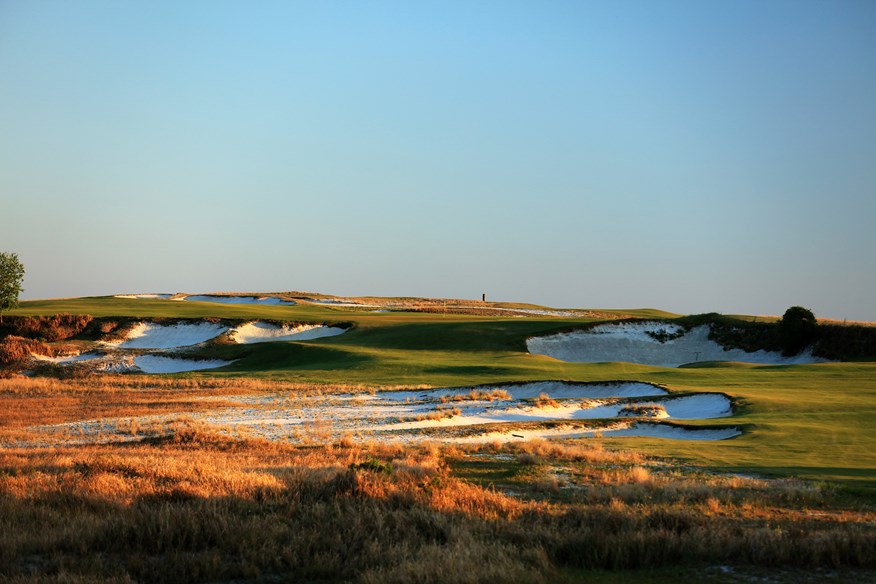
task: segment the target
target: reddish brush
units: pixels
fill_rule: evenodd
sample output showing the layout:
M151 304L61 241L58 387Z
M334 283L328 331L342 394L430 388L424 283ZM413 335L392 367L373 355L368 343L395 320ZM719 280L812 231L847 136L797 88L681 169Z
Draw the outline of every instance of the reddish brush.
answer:
M32 353L47 355L51 355L51 349L44 343L38 341L17 336L9 335L0 342L0 365L7 365L29 359Z
M93 317L89 315L58 314L53 316L35 317L21 317L10 323L17 335L34 339L44 339L48 341L55 341L68 339L81 333L92 321Z

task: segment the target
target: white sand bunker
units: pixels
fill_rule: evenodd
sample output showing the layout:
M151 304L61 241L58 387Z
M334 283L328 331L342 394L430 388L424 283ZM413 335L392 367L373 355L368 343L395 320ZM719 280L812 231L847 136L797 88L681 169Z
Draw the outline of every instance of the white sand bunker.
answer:
M235 362L220 360L200 360L184 359L151 354L135 355L119 353L104 354L90 352L72 356L55 358L33 355L36 360L43 362L48 362L62 366L69 366L79 363L85 364L93 371L108 373L145 373L150 374L173 373L211 369L225 366Z
M581 383L558 381L539 381L530 382L461 387L414 391L386 391L377 394L381 399L406 402L419 401L425 402L438 400L453 401L455 397L467 398L473 395L488 395L494 391L505 391L510 399L517 400L533 399L543 394L553 399L589 399L626 398L650 396L662 396L667 394L666 390L653 384L641 382L615 382Z
M347 331L343 328L309 324L289 325L277 325L260 321L256 321L231 329L230 336L236 342L242 344L283 341L298 341L309 340L339 335Z
M647 423L636 423L624 428L620 428L604 433L609 436L617 436L666 438L680 440L722 440L741 435L741 431L738 427L715 428L686 428L667 424Z
M229 328L219 324L204 321L199 323L178 323L171 325L166 325L144 322L138 323L128 334L125 340L107 343L123 349L164 349L184 347L198 344L214 338L224 333Z
M206 295L192 295L180 299L185 301L208 302L224 304L246 304L265 305L288 306L295 305L296 302L289 300L284 300L276 297L268 296L228 296Z
M144 373L150 374L173 373L219 368L233 363L235 361L213 360L195 360L166 357L154 355L141 355L133 358L133 365L138 369Z
M463 436L488 432L491 426L516 434L518 430L531 430L532 425L563 423L564 432L582 436L607 429L620 431L645 421L655 419L649 412L659 409L663 417L679 420L722 418L732 415L731 400L724 394L668 394L662 387L640 382L586 383L544 381L411 391L398 391L320 396L290 403L285 395L240 398L244 406L202 416L205 421L226 426L246 426L248 430L268 439L293 439L310 424L331 425L326 430L337 435L348 432L379 438L410 440L430 439L455 441ZM730 434L678 434L679 438L712 440L739 434L735 429ZM594 427L585 422L600 419L616 419L614 423ZM649 435L663 431L646 425L644 431L633 435ZM539 431L555 432L557 428L539 428ZM670 435L678 431L673 427L665 431Z
M115 295L115 298L130 299L167 299L171 298L172 294L123 294L121 295Z
M735 426L705 428L658 422L647 411L659 409L669 418L679 420L721 418L732 415L731 400L723 394L668 394L664 389L647 383L627 382L605 383L581 383L546 381L449 388L421 391L394 391L293 395L288 392L234 396L235 405L189 413L192 419L228 428L234 434L242 426L249 436L295 443L330 443L352 433L362 439L414 442L422 441L475 442L532 438L584 438L599 434L607 437L633 436L691 440L721 440L737 436L742 432ZM108 370L120 372L169 373L207 369L229 365L227 361L197 361L152 355L136 356L118 351L99 362ZM77 439L100 440L115 433L122 437L131 418L102 419L99 427L75 422ZM179 414L161 414L138 418L142 426L177 418ZM70 429L71 422L56 426Z
M598 325L589 329L527 339L527 347L530 353L552 357L560 360L574 362L626 362L665 367L675 367L699 361L730 361L760 364L801 364L823 362L808 350L789 358L779 353L766 351L747 352L740 349L726 349L708 338L709 328L706 324L687 331L675 324L656 322L636 322Z
M578 428L568 427L533 429L485 433L473 436L457 438L454 442L465 443L509 442L536 439L564 439L591 438L597 435L608 437L628 437L661 438L679 440L713 441L730 439L743 434L738 427L712 428L685 428L668 424L638 422L636 423L621 423L599 428Z
M51 363L60 365L64 365L83 361L94 360L101 356L99 353L89 352L72 355L53 357L35 354L31 354L32 358L38 361Z
M381 427L388 430L410 430L427 428L521 422L544 422L562 420L580 420L630 417L653 418L650 412L659 408L663 418L684 419L710 419L733 415L730 399L721 394L698 394L675 397L667 396L658 400L642 400L620 401L616 399L568 399L556 400L545 393L535 398L484 401L475 399L466 403L447 401L448 406L435 408L440 415L442 409L453 414L445 416L434 415L418 416L422 419L391 424ZM412 407L411 415L423 411L430 412L422 408Z

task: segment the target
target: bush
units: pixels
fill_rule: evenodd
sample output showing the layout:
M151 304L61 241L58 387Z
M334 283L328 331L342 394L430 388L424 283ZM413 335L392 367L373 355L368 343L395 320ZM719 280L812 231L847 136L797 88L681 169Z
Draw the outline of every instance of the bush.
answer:
M365 470L381 474L392 475L394 470L391 463L385 462L375 458L370 457L363 462L351 464L349 468L353 471L358 470Z
M810 310L799 306L791 306L784 314L778 324L783 353L787 356L798 354L803 349L817 340L819 331L815 316Z
M0 343L0 366L8 365L29 360L32 353L41 354L51 354L50 350L45 344L38 341L10 335L4 338Z
M815 352L816 356L834 360L876 360L876 327L860 326L847 326L835 324L823 324L818 327L818 342Z
M90 315L57 314L53 316L27 317L18 318L10 323L15 333L20 336L35 339L44 339L48 341L55 341L68 339L81 333L93 320Z

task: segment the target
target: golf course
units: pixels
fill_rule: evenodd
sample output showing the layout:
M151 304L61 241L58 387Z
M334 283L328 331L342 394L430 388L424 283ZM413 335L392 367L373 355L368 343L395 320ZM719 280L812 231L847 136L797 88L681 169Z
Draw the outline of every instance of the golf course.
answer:
M217 499L251 501L257 516L274 521L278 503L256 503L264 497L364 498L387 521L389 507L463 521L467 551L504 559L472 572L471 581L612 581L624 574L635 581L671 581L689 575L705 581L732 582L761 574L763 569L779 579L868 578L876 560L873 501L876 500L876 362L865 355L874 331L866 325L820 323L820 340L787 357L769 344L783 319L719 315L679 316L657 310L558 309L519 304L420 298L338 298L304 293L145 294L32 301L4 314L4 346L28 346L24 358L7 360L0 398L5 413L0 426L3 444L3 501L16 521L47 507L60 492L80 500L74 511L55 508L53 521L108 522L105 507L121 505L131 524L154 520L155 500L186 508L216 505ZM444 561L471 561L459 549L433 564L414 562L426 543L411 543L419 551L398 548L411 534L362 543L356 566L347 566L342 554L318 569L315 559L276 563L232 537L234 553L217 560L215 545L195 537L185 546L197 561L167 561L167 553L130 542L79 574L84 578L116 572L125 577L187 581L295 575L333 580L439 581ZM8 536L3 549L34 549L59 575L78 553L37 542L42 536L23 528ZM626 528L592 518L586 535L557 526L556 514L593 513L598 507L624 518ZM544 539L515 540L526 515ZM239 502L218 512L223 523L241 521ZM18 556L6 556L3 574L21 574ZM142 467L172 465L171 477L149 475ZM852 356L846 361L825 358L843 346ZM482 520L505 535L484 539ZM327 544L309 551L330 556L342 552ZM368 544L395 550L371 557ZM436 484L452 490L436 503ZM674 527L653 523L670 512ZM252 554L245 567L230 558ZM311 516L284 522L290 530ZM754 550L750 538L770 536ZM721 346L730 333L739 347ZM563 359L537 353L564 350ZM602 528L620 531L600 540Z

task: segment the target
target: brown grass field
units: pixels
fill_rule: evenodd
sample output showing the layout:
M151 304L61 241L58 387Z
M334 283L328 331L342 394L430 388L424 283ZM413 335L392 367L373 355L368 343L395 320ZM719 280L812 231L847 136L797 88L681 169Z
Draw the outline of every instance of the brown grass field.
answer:
M680 578L733 583L766 574L781 581L865 581L876 573L876 517L871 496L818 483L715 474L604 445L602 439L572 442L534 441L473 446L363 442L350 435L332 443L315 440L305 446L230 435L225 429L192 422L184 414L233 402L233 396L268 391L267 383L251 380L161 379L131 376L100 376L69 380L20 378L0 380L0 438L8 443L35 437L37 425L92 418L136 416L145 413L179 413L177 421L152 428L128 428L129 441L66 447L0 448L0 580L14 582L236 582L240 581L489 582L616 581L675 581ZM270 383L270 390L309 396L329 389L312 385Z

